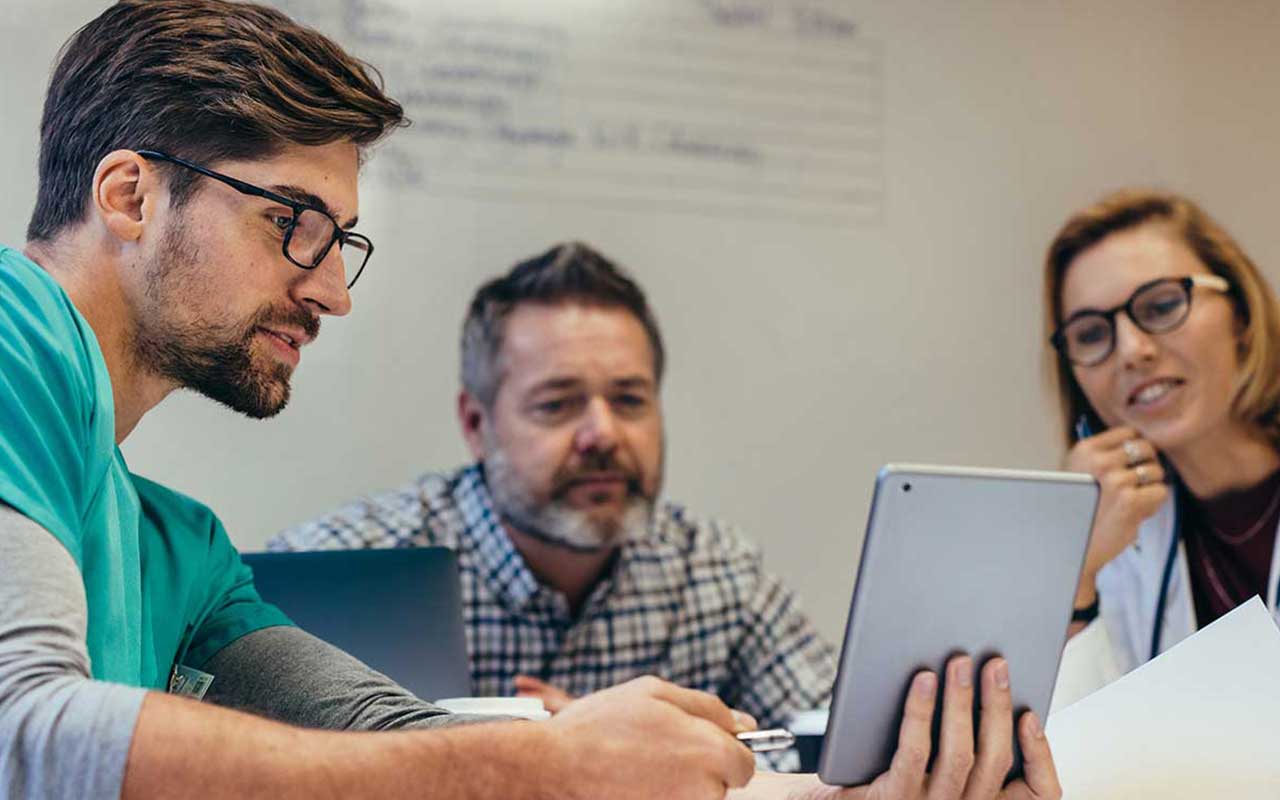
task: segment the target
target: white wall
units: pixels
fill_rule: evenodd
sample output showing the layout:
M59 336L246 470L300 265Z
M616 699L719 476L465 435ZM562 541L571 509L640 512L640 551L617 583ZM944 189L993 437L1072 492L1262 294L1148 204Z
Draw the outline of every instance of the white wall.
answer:
M132 468L202 498L221 514L238 545L256 549L276 530L364 492L395 486L423 469L452 467L465 457L453 419L457 333L466 300L481 280L563 238L585 239L633 270L651 295L669 343L671 369L664 391L669 439L668 495L734 520L765 547L769 565L797 588L823 630L836 639L842 630L874 472L889 460L1050 467L1059 459L1049 406L1042 386L1039 275L1043 248L1067 213L1109 189L1133 183L1170 187L1196 196L1232 230L1273 279L1280 279L1280 239L1271 192L1280 177L1278 7L1268 2L845 3L669 2L661 7L694 19L710 11L770 14L781 8L817 8L857 22L856 46L879 55L877 214L777 219L755 209L690 214L679 202L592 203L574 199L562 172L540 164L547 192L468 191L479 184L410 186L393 173L415 158L430 177L442 150L422 132L401 134L393 158L373 158L362 199L362 228L379 245L375 260L355 290L355 314L326 324L324 336L304 354L291 407L276 421L252 423L192 396L172 397L146 419L124 448ZM82 0L20 1L0 7L2 104L0 241L20 243L34 193L38 114L49 66L59 43L99 5ZM618 35L657 6L652 1L518 4L475 0L467 13L562 19L577 36L589 22L599 37ZM343 39L368 3L298 0L288 6ZM381 46L357 37L356 51L374 62ZM413 7L427 17L452 3ZM565 104L570 123L588 109Z

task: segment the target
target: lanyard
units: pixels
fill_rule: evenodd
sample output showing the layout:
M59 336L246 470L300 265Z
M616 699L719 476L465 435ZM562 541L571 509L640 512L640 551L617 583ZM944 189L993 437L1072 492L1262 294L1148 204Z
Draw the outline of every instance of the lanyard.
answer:
M1175 481L1174 488L1174 519L1173 532L1170 545L1163 570L1162 579L1157 601L1149 659L1153 659L1158 655L1164 620L1164 612L1167 599L1168 590L1182 532L1182 512L1178 485Z

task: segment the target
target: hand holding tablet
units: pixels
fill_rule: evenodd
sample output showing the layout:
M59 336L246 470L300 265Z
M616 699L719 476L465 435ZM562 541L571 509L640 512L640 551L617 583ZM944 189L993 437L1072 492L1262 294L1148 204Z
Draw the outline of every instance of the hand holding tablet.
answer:
M819 769L823 781L844 786L886 780L905 761L932 765L931 776L972 769L999 772L998 788L1012 765L1016 775L1028 741L1053 769L1033 715L1018 719L1018 737L1007 760L992 750L1000 738L1007 743L1015 712L1031 709L1042 719L1047 712L1097 500L1097 485L1090 477L1076 474L890 465L878 477ZM1028 781L1048 780L1027 758ZM942 702L932 699L941 685Z

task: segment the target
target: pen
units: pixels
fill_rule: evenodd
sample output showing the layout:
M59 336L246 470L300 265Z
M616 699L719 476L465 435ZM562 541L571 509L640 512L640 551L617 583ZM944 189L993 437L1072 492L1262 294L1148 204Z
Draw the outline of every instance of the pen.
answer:
M785 749L793 746L795 738L792 733L784 729L768 729L766 730L749 731L736 734L737 739L755 753L768 752Z

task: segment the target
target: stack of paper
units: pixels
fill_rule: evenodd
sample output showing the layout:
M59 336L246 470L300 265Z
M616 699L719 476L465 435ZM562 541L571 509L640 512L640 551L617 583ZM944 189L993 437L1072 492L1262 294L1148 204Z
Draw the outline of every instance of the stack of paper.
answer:
M1046 727L1064 791L1064 800L1133 800L1280 799L1280 633L1263 603L1256 597L1121 679L1051 716Z

